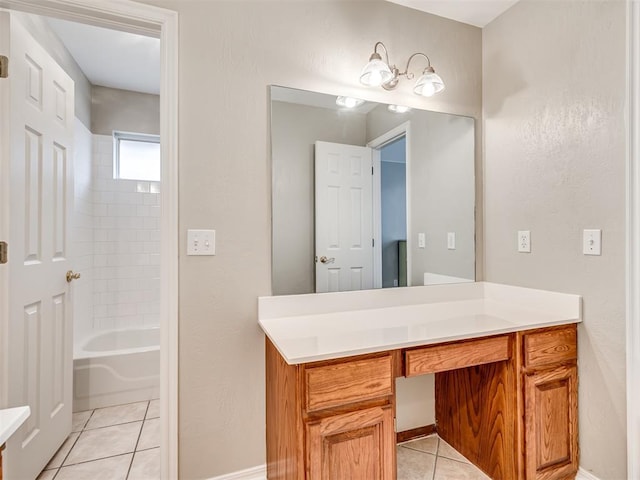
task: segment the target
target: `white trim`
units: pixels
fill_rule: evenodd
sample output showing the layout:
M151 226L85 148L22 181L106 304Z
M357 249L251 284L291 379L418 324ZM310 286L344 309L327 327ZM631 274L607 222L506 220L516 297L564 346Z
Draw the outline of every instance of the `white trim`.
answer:
M626 329L627 349L627 472L628 478L640 478L640 406L640 334L640 63L637 58L640 53L640 2L627 0L628 29L627 38L627 71L628 115L627 177L627 269L626 273L627 323Z
M599 478L587 471L580 467L576 476L575 480L600 480ZM631 478L633 477L628 477Z
M90 0L0 0L0 7L22 11L28 13L53 17L76 22L155 37L160 37L160 32L168 18L167 13L177 16L176 12L153 6L142 4L128 0L107 0L98 2Z
M411 286L411 257L412 237L411 224L410 220L411 216L411 191L409 178L411 178L410 170L411 164L411 137L410 133L411 122L407 121L367 143L367 147L377 150L401 136L405 136L406 144L405 154L406 170L406 198L407 254L407 286ZM374 213L374 225L375 245L381 249L381 234L380 207ZM377 167L374 171L374 184L380 184L380 159L379 155L372 158L377 158ZM374 209L381 204L380 191L379 186L377 192L374 186ZM380 273L380 288L382 283L381 262L381 250L376 251L374 246L374 255L378 254L380 259L378 261ZM374 256L374 274L377 274L376 265L376 257ZM378 278L374 276L374 282ZM376 192L379 197L375 197Z
M228 474L211 478L208 480L266 480L267 476L267 472L266 465L259 466L240 471L235 472Z
M372 148L372 160L373 172L372 179L373 183L372 187L373 197L373 236L374 240L373 257L373 289L382 288L382 256L381 207L381 155L380 150L376 148Z
M161 234L161 344L160 388L161 420L161 477L165 479L178 478L178 237L178 65L178 16L177 12L128 0L103 0L99 2L92 0L0 0L0 6L12 9L110 28L160 37L161 48L160 126L162 159Z

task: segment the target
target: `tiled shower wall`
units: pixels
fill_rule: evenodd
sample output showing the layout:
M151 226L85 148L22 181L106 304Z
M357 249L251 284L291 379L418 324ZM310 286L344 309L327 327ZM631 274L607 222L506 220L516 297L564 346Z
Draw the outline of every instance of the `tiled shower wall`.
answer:
M113 137L105 135L93 135L93 237L94 243L93 280L93 327L98 330L159 325L160 273L160 182L113 179Z
M93 328L93 305L92 301L93 287L93 192L92 184L93 174L92 149L92 133L76 118L75 123L74 154L74 207L71 236L73 243L72 249L74 257L72 264L73 270L81 274L81 278L73 283L71 293L73 302L74 322L74 337L80 341L90 334Z

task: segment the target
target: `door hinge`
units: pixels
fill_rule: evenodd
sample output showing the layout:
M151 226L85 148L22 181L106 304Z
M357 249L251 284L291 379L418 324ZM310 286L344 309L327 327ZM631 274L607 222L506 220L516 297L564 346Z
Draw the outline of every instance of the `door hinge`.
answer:
M375 247L375 239L372 238L372 247Z
M372 165L371 170L372 175L374 175L374 168Z
M6 264L8 260L8 246L7 242L1 241L0 242L0 264Z
M9 60L7 56L0 55L0 78L7 78L9 73Z

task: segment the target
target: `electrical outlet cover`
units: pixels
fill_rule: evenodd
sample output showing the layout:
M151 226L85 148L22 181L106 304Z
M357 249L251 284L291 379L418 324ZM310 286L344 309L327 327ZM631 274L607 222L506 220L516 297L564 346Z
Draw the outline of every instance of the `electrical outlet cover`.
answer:
M518 252L523 253L531 253L531 238L530 231L518 231L517 242L518 240Z

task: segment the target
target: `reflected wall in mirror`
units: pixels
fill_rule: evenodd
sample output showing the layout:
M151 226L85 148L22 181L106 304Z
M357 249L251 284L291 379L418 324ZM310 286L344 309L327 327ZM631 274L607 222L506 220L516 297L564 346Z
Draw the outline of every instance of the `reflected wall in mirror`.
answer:
M388 105L368 102L349 109L335 105L337 96L271 86L272 195L272 291L276 295L475 281L475 225L474 118L414 109L404 113L393 112Z

